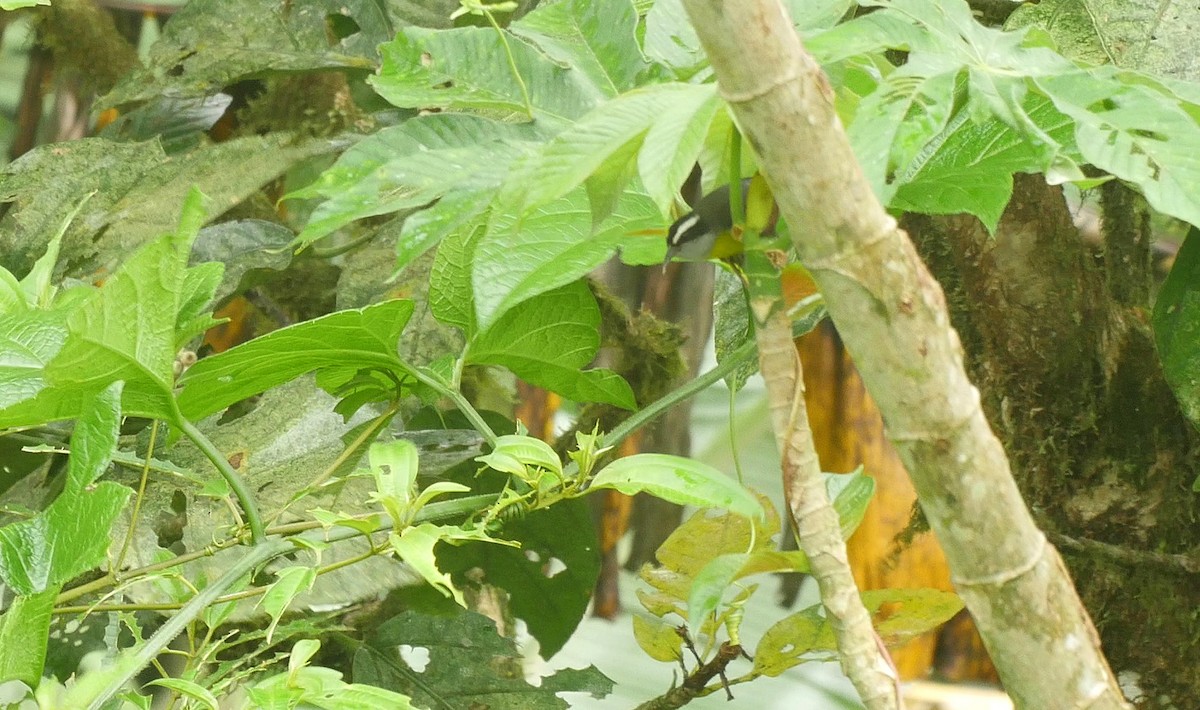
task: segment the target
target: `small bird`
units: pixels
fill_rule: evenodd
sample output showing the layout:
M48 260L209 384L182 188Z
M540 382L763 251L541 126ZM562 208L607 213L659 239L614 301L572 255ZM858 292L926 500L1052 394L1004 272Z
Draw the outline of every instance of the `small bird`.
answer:
M729 184L724 184L701 198L692 211L676 220L668 229L666 262L678 257L688 260L701 260L730 257L741 252L744 244L732 234L733 222L729 196ZM748 192L750 179L742 180L743 203Z

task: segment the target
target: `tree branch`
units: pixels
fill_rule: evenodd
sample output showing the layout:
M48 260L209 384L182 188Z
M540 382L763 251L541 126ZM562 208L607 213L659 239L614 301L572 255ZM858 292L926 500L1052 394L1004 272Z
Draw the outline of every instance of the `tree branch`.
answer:
M760 367L766 386L768 403L781 459L785 497L801 549L807 556L840 651L839 658L843 669L869 709L893 709L903 706L896 690L897 675L875 632L850 569L845 542L841 536L838 516L828 498L807 415L801 361L793 340L789 319L781 303L777 303L771 316L756 329Z
M1005 453L984 417L977 392L966 376L958 337L951 327L942 290L919 259L910 241L878 202L864 178L833 107L833 92L819 66L804 52L785 12L776 0L751 0L736 4L713 0L685 0L685 5L712 64L722 92L756 151L800 256L827 300L827 307L882 414L889 436L909 471L929 521L945 549L958 590L976 620L1002 678L1018 708L1129 708L1100 650L1097 636L1058 554L1035 525L1013 481Z

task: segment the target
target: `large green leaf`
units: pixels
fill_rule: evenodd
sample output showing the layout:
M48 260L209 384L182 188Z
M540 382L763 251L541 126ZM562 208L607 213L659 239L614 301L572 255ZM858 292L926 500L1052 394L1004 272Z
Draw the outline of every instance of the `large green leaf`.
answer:
M1037 150L1022 136L998 119L993 118L979 123L969 121L963 113L944 131L929 142L896 179L898 187L889 206L929 214L971 213L978 218L993 232L1012 195L1012 174L1019 172L1037 172L1045 169ZM1028 115L1050 136L1074 154L1073 122L1055 109L1051 101L1041 96L1032 96L1027 104Z
M1075 120L1075 137L1079 151L1087 162L1136 185L1154 209L1200 226L1200 128L1175 95L1143 85L1121 85L1121 78L1135 80L1135 76L1121 74L1110 68L1038 78L1037 82L1061 111Z
M603 402L631 409L637 406L632 390L622 377L613 372L601 369L583 370L595 357L600 345L600 311L587 285L578 281L525 301L510 310L492 326L469 342L466 357L467 363L502 365L526 381L580 402Z
M548 659L560 650L575 630L585 613L600 570L600 562L593 525L586 504L577 500L565 501L504 524L503 538L521 542L520 549L485 543L470 543L457 547L442 546L438 551L438 558L463 586L473 580L502 588L509 593L511 614L525 621L530 634L539 641L541 655ZM482 570L482 579L469 571L473 569Z
M1062 151L1062 147L1026 109L1030 78L1075 71L1070 63L1050 49L1025 44L1024 32L1004 32L978 24L965 1L935 2L928 0L899 0L878 4L883 6L810 39L806 44L822 62L834 62L860 55L898 49L910 53L903 67L888 75L861 102L849 131L878 195L887 201L901 182L887 182L891 170L906 172L911 159L930 153L926 144L941 132L950 116L950 107L960 105L964 87L967 100L960 110L976 122L993 115L1026 142L1025 150L1034 156L1030 170L1061 173L1060 179L1083 177ZM983 195L967 195L975 200L983 200Z
M873 618L873 624L882 641L890 647L897 647L943 624L962 609L963 603L954 593L931 589L882 589L862 593L863 602ZM837 647L833 630L818 604L780 620L764 634L754 652L754 671L762 675L777 676L789 668L807 661L819 661L836 659Z
M1159 355L1165 376L1180 404L1181 410L1195 426L1200 427L1200 337L1200 229L1192 227L1182 245L1169 274L1158 294L1153 313L1153 326Z
M310 0L282 5L274 0L193 0L173 15L149 53L145 67L128 74L102 102L107 106L146 100L165 94L175 97L203 97L248 78L274 73L339 69L371 70L377 66L376 45L391 38L394 28L387 4L371 0Z
M493 710L555 710L568 707L568 703L555 695L560 692L586 692L599 699L611 692L612 682L593 667L582 670L565 669L541 679L540 687L529 685L523 678L520 655L511 640L499 636L493 621L479 614L465 612L451 618L427 616L412 612L405 612L381 625L354 658L353 676L356 681L409 694L417 706L447 708L487 707ZM423 672L417 674L401 662L396 661L393 649L402 644L415 649L427 649L429 661Z
M217 355L203 359L187 371L180 381L179 407L185 417L195 420L216 412L234 403L312 371L328 367L362 368L373 367L404 373L409 368L398 358L397 347L399 338L414 308L411 301L393 300L360 309L343 311L275 331Z
M603 96L611 97L635 87L638 79L648 68L636 41L637 15L631 0L564 0L560 2L545 3L510 26L512 32L533 42L555 60L584 74Z
M639 146L647 131L662 118L669 124L663 131L677 130L678 124L688 122L691 114L698 112L715 94L713 86L671 83L652 85L627 92L602 104L551 140L536 160L513 178L521 183L508 192L518 192L526 205L538 205L568 193L596 171L612 156L621 153L628 145ZM649 166L656 174L664 169L660 166ZM702 131L707 128L706 124L695 128ZM656 187L665 180L655 179ZM698 152L699 144L692 147Z
M66 336L57 352L52 351L63 334L55 315L37 316L11 322L10 339L2 345L30 347L30 353L19 362L25 368L8 372L18 378L12 381L25 395L34 394L0 411L0 426L27 425L77 416L92 395L116 381L125 381L122 402L125 413L171 419L173 414L174 365L180 329L193 330L210 322L204 310L220 277L220 269L209 266L187 268L188 254L205 215L200 194L194 191L185 204L181 226L174 232L142 247L102 286L75 302L66 318ZM37 361L46 362L39 372Z
M393 41L380 46L383 62L380 72L370 80L376 91L391 103L406 108L438 108L467 111L484 111L506 118L535 119L557 123L572 121L592 107L599 98L584 74L561 66L522 39L503 29L499 34L491 28L472 27L441 31L407 27Z
M0 202L15 202L0 221L0 263L15 273L25 273L45 249L47 238L58 230L63 216L76 207L84 195L94 192L64 235L60 260L79 272L113 268L125 255L160 235L174 231L179 208L193 188L203 191L222 211L242 201L298 161L334 149L333 141L318 139L298 140L289 136L271 135L240 138L167 157L156 142L121 144L96 137L39 147L5 167L0 176Z
M603 469L594 477L588 490L612 488L628 495L647 493L674 503L705 508L722 508L746 517L760 520L764 518L763 505L753 493L722 472L698 461L677 456L662 454L637 454L616 460Z
M662 216L648 197L635 191L626 192L609 218L594 229L590 202L583 187L572 192L522 215L512 212L494 213L486 233L479 240L471 254L472 289L479 328L487 329L512 307L539 294L556 289L583 277L608 260L620 249L623 262L636 264L661 263L666 244L661 234L647 236L636 233L664 228Z
M118 382L91 399L73 434L66 482L63 492L43 511L30 518L0 528L0 579L18 595L30 595L58 588L74 577L103 563L110 539L109 529L131 493L129 489L111 482L93 483L106 468L116 447L120 417L121 386Z
M290 197L323 197L327 200L317 207L299 238L300 243L311 242L354 220L425 205L449 193L485 193L496 188L507 176L513 160L531 152L539 134L532 125L506 123L470 114L439 113L415 118L367 137L350 148L312 185L292 193Z

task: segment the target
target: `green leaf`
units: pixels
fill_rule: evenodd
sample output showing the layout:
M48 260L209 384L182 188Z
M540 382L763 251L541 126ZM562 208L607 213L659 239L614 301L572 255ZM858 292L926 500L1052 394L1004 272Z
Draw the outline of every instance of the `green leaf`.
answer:
M147 684L164 687L193 700L209 710L219 710L219 702L212 692L197 683L180 678L158 678Z
M641 613L637 613L632 616L634 638L645 653L656 661L676 663L682 656L682 639L675 624L668 623L657 617Z
M682 0L656 0L646 15L646 27L644 39L644 50L648 58L669 69L680 79L687 79L700 71L702 67L707 67L707 58L683 6Z
M247 79L274 73L345 69L371 70L377 65L376 45L390 39L395 29L386 4L365 0L346 0L288 9L271 0L196 0L185 4L171 18L150 51L144 67L129 73L103 101L105 107L148 100L165 94L175 97L202 97ZM338 38L330 31L334 21L348 19L357 31Z
M1012 195L1012 174L1019 172L1043 172L1051 170L1027 139L997 118L975 123L962 114L943 132L930 140L894 181L897 188L890 207L928 214L955 214L964 212L975 215L993 232ZM1031 96L1026 105L1027 114L1034 123L1070 152L1074 153L1074 127L1072 122L1055 108L1052 102L1041 96Z
M744 287L739 278L724 270L717 270L714 286L714 341L715 355L718 363L723 362L746 342L754 337L754 333ZM725 380L731 391L736 393L742 389L747 381L758 369L757 358L752 358L726 376Z
M669 215L678 197L680 189L690 174L703 148L705 138L714 118L724 105L711 84L704 84L700 88L709 88L708 92L696 90L665 108L648 130L637 159L638 169L642 183L662 214Z
M379 73L368 80L378 93L396 106L408 108L437 108L466 111L484 111L507 118L536 119L557 123L569 122L586 112L599 98L583 73L564 68L523 40L503 29L499 34L491 28L471 27L438 31L406 26L393 41L380 46L383 62Z
M819 605L815 605L788 616L772 625L759 641L754 653L754 671L759 674L774 677L803 662L829 660L834 657L835 643L832 631L829 627ZM810 656L821 650L825 653Z
M225 267L219 276L220 285L210 297L210 301L221 301L236 290L244 275L253 270L268 269L282 271L292 262L292 250L288 248L295 236L291 230L281 224L255 219L244 219L224 222L201 229L196 239L189 262L194 266L209 262L219 262Z
M441 113L412 118L400 125L386 128L360 141L350 148L313 184L289 194L289 198L325 197L326 201L317 206L297 240L298 244L305 245L355 220L422 206L448 195L487 205L483 195L489 195L508 177L513 161L532 152L541 135L534 125L507 123L469 114Z
M827 494L838 516L842 538L847 540L862 522L875 490L875 479L864 474L861 466L849 474L824 473Z
M601 369L581 370L595 358L600 345L600 311L588 287L581 282L575 282L527 300L509 311L484 332L470 341L466 356L467 363L502 365L526 381L558 393L573 401L610 403L628 409L637 408L633 392L623 378L611 371Z
M586 76L590 85L603 96L611 97L635 87L639 76L649 68L636 42L637 15L631 0L564 0L559 2L543 4L508 27L511 32L530 41L556 61Z
M400 535L393 533L389 536L392 548L400 559L412 568L429 584L445 596L453 598L456 603L465 608L466 604L462 593L454 584L449 574L440 570L437 564L433 549L438 542L447 539L443 529L438 526L426 523L421 525L405 528Z
M1031 77L1035 81L1078 72L1067 60L1049 49L1025 43L1025 32L1004 32L978 24L965 1L935 2L928 0L896 0L812 38L806 45L824 62L832 62L867 53L899 48L909 53L905 66L885 78L860 104L850 130L877 192L888 200L894 188L884 179L891 167L901 170L947 122L948 107L958 105L964 76L967 101L962 111L975 122L994 116L1026 141L1025 150L1034 155L1032 170L1060 173L1071 178L1083 177L1072 161L1061 152L1064 146L1052 138L1025 109ZM979 202L987 200L981 189L968 196ZM980 212L989 216L995 212L995 207Z
M706 619L716 611L726 593L737 580L756 574L788 572L809 572L808 560L804 552L762 549L751 553L737 553L721 555L712 559L694 578L688 598L688 625L694 635L699 633Z
M0 411L0 426L29 425L78 416L93 394L119 379L124 381L122 406L127 414L171 418L173 414L172 390L179 329L193 328L206 296L204 279L196 279L185 265L198 222L203 219L202 196L194 191L185 205L180 229L139 249L101 288L91 290L69 306L64 323L61 316L52 314L0 317L0 350L14 353L10 366L0 368L0 381L7 380L21 399L0 400L9 406ZM192 323L179 323L181 315Z
M397 342L414 308L410 301L392 300L361 309L342 311L278 330L217 355L205 358L189 369L180 380L179 407L185 417L195 420L216 412L236 402L315 370L327 367L377 367L399 372L407 371L397 354Z
M72 578L103 563L110 541L110 527L131 493L129 489L111 482L92 483L106 468L116 447L120 417L121 383L116 383L91 398L73 433L66 481L63 492L43 511L31 517L0 528L0 579L19 595L30 595L57 589Z
M19 681L31 688L39 685L43 675L51 620L55 600L59 592L57 587L33 594L16 596L0 618L0 678L7 682ZM13 696L5 695L5 701ZM14 704L7 707L20 707Z
M619 459L602 469L593 480L588 490L612 488L628 495L647 493L671 502L705 508L722 508L746 517L758 520L764 519L763 507L755 495L722 472L695 460L664 454L638 454Z
M1037 82L1061 111L1075 120L1075 136L1079 151L1087 162L1137 186L1155 210L1200 226L1200 127L1173 94L1155 90L1145 85L1120 85L1121 76L1109 66L1088 73L1076 72L1059 76L1040 77Z
M59 312L28 311L11 314L0 314L0 410L22 401L33 399L48 386L45 377L45 368L62 347L67 337L66 314ZM79 411L78 406L71 406L53 419L68 418ZM7 419L0 413L0 420L18 424L44 421L33 417L31 422Z
M177 351L190 341L221 322L213 317L211 310L216 293L222 282L225 264L216 262L204 262L186 270L179 291L179 303L176 324L175 346Z
M416 492L416 478L418 471L418 454L416 446L409 440L399 439L388 442L379 442L371 444L368 453L368 462L376 484L376 491L373 495L374 499L382 503L386 511L396 524L402 524L407 521L405 514Z
M963 608L961 600L954 593L931 589L883 589L863 592L862 598L878 634L889 648L898 647L946 622ZM778 622L765 633L755 650L754 671L763 675L777 676L787 669L804 662L836 659L837 650L835 636L826 616L821 611L820 605L814 605Z
M963 601L952 592L926 588L892 589L871 590L863 592L863 602L873 617L873 624L878 634L890 648L895 648L942 625L963 609Z
M126 414L172 419L171 393L174 382L173 366L177 349L177 328L181 308L188 304L190 312L184 315L190 320L198 310L193 296L203 291L194 281L189 288L187 263L190 249L204 215L203 196L194 190L185 204L180 229L139 249L101 288L92 292L68 317L69 335L62 348L45 369L45 378L54 388L64 391L96 391L119 379L125 382L122 405Z
M559 651L572 635L586 612L600 571L600 558L594 529L586 502L577 499L558 502L550 507L534 511L522 518L506 521L503 530L504 538L520 542L520 549L488 543L470 543L457 547L442 546L438 551L439 566L453 574L460 585L482 582L504 589L508 593L511 613L526 622L529 632L540 644L539 654L548 659Z
M661 263L666 246L661 234L648 237L631 233L664 227L661 215L646 195L628 190L613 213L599 228L593 229L591 207L584 189L578 188L565 196L522 215L513 212L493 213L487 232L475 244L469 259L477 318L480 329L488 329L509 309L521 302L578 280L608 260L620 248L624 262L635 264Z
M940 73L923 77L922 72L926 67L906 64L884 78L872 93L862 100L848 131L848 137L877 197L886 205L897 187L886 179L896 166L906 166L914 152L944 128L949 118L956 78L953 73ZM904 151L897 143L897 137L905 133L908 145ZM912 130L914 124L920 127L919 133Z
M458 327L470 339L477 330L476 311L471 277L475 248L484 233L481 228L472 231L449 235L439 246L430 275L429 302L432 313L441 323Z
M72 221L94 193L90 193L83 197L62 221L58 230L50 240L45 252L36 262L33 267L21 282L27 304L35 308L48 309L52 306L56 289L52 282L61 246L62 239Z
M265 611L270 617L271 621L267 630L266 643L270 645L274 630L281 617L297 596L311 590L316 579L316 571L313 567L299 566L291 566L275 572L276 581L271 584L261 598L257 606Z
M490 454L475 459L487 465L498 454L517 463L523 467L534 467L561 474L562 470L561 461L553 449L543 441L534 437L519 435L505 435L498 437ZM496 470L525 477L523 471L507 470L493 466Z
M448 194L430 207L414 214L404 220L399 237L396 241L396 271L403 269L427 251L452 234L468 231L481 224L482 218L491 201L491 194L480 190L479 192L456 192Z
M1192 227L1180 248L1170 272L1159 291L1154 308L1152 322L1158 351L1165 377L1179 403L1181 411L1195 426L1200 427L1200 336L1200 229Z
M524 681L521 657L512 641L498 635L493 621L479 614L466 612L450 618L428 616L409 611L384 622L354 658L353 673L356 680L411 695L415 706L465 708L474 705L499 710L556 710L567 707L567 703L555 694L563 692L588 692L595 698L602 698L612 691L613 683L593 667L581 670L565 669L543 678L537 688ZM394 661L393 649L401 644L429 651L429 663L420 675Z
M651 593L639 589L638 598L651 613L661 617L671 612L686 620L688 616L687 601L691 597L693 580L718 556L732 554L749 554L775 550L771 539L780 529L780 521L773 507L766 499L762 499L764 519L759 521L720 509L708 509L697 511L672 533L656 552L659 566L645 565L639 572L639 577L654 588Z
M639 145L649 129L664 115L670 123L680 121L671 108L682 105L682 112L696 111L715 94L712 86L670 83L652 85L630 91L602 104L551 140L531 168L515 177L520 183L518 192L526 205L537 206L566 194L582 183L610 157L631 144Z

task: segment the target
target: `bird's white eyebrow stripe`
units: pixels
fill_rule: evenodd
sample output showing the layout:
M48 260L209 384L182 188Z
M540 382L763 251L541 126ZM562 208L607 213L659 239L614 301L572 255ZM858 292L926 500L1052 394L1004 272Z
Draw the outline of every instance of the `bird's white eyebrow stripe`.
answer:
M698 214L694 213L682 219L677 223L677 227L670 235L669 246L677 246L681 240L681 236L694 226L698 222L700 218Z

